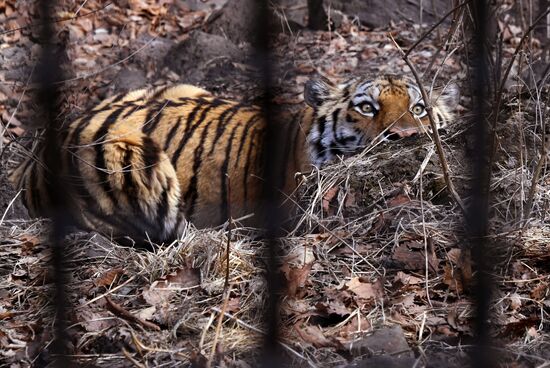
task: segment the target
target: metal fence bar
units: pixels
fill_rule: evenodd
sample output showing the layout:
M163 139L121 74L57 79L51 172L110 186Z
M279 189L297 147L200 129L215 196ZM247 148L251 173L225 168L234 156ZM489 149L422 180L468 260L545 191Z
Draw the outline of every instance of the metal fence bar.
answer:
M52 255L52 262L54 285L51 295L53 306L54 336L50 351L54 360L52 365L60 367L67 367L72 365L69 357L67 327L66 318L69 307L66 289L65 253L63 239L66 234L69 223L69 219L65 210L68 203L61 178L59 145L58 140L58 124L60 113L59 108L60 94L55 82L62 79L61 68L54 51L55 37L54 28L52 22L56 1L48 0L41 0L36 4L41 20L42 55L37 69L38 73L39 88L36 98L37 104L41 108L46 130L44 144L47 172L46 183L51 206L49 210L49 216L51 220L50 244Z
M279 297L282 287L278 276L279 256L277 236L279 236L283 213L280 206L280 191L283 186L283 152L281 152L282 133L278 123L272 102L274 82L273 73L273 55L271 47L270 12L270 6L274 5L274 1L262 0L253 0L256 10L255 24L252 32L257 36L253 41L256 62L261 74L260 86L262 91L261 102L262 113L266 123L266 130L263 145L263 157L264 179L262 203L264 207L262 217L265 233L265 237L267 265L266 281L269 295L264 311L264 322L267 332L264 341L262 355L260 361L263 367L281 367L283 360L279 343L280 320L279 315Z
M471 198L466 217L467 238L472 252L472 259L476 267L476 276L473 294L475 305L475 318L474 322L475 340L475 347L471 353L472 366L479 368L489 368L495 366L495 360L491 351L491 342L489 334L489 324L492 281L490 275L489 263L487 259L488 251L486 237L488 233L489 213L489 188L491 172L490 151L491 146L487 118L487 102L490 96L489 68L488 64L489 52L488 48L489 40L488 31L489 9L486 0L477 0L470 6L473 16L472 38L473 48L473 89L472 110L474 118L473 131L474 140L471 161L472 182L470 193Z

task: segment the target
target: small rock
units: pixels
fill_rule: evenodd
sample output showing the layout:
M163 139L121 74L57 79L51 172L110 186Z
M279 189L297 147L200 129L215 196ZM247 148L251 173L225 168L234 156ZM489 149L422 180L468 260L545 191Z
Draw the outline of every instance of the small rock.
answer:
M415 358L402 357L398 357L387 355L383 355L381 356L377 356L361 360L358 362L351 365L347 366L347 368L368 368L373 367L396 368L409 368L414 366L415 362Z
M167 52L163 64L181 76L183 81L190 83L199 83L208 72L214 68L220 68L224 69L226 73L235 68L230 65L236 62L241 62L243 58L241 50L229 40L221 36L209 34L199 31L194 31L189 34L189 38L175 46Z
M147 80L142 70L122 69L116 76L113 82L114 84L114 90L118 93L123 93L142 88L147 84Z
M374 331L374 333L350 344L350 351L353 356L365 355L374 356L388 354L395 358L413 358L414 356L412 351L408 345L401 327L397 325L391 327L387 327ZM386 366L384 365L377 365L375 364L371 366Z

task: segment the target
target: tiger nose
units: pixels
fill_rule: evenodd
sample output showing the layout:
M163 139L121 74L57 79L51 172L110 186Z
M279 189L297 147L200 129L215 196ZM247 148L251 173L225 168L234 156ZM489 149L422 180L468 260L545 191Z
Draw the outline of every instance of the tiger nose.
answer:
M402 129L398 127L393 127L388 130L389 135L396 135L401 138L409 137L418 134L418 129L416 128L408 128Z

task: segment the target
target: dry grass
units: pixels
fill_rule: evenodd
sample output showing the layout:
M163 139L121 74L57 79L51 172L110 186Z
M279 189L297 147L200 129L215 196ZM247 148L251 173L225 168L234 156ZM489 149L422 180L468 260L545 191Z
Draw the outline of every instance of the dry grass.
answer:
M287 236L281 240L281 276L287 283L281 299L281 346L294 366L339 366L347 364L351 347L374 330L389 325L401 325L410 346L415 349L418 367L442 359L450 365L462 366L471 347L473 308L469 292L472 280L472 267L463 233L463 216L448 194L433 143L427 137L388 144L378 144L353 157L344 159L308 174L302 187L291 199L298 208ZM68 318L74 361L102 366L178 366L194 362L202 366L212 357L214 365L253 366L264 336L263 312L266 300L264 244L256 239L254 230L236 226L231 235L229 261L229 287L225 290L227 228L197 230L190 225L178 241L150 252L122 247L98 234L77 232L67 239L68 298L73 311ZM495 350L503 359L503 366L546 367L549 358L550 232L548 225L550 182L545 147L550 94L515 72L516 86L508 86L503 99L491 191L491 226L489 239L494 258L494 297L491 306ZM48 223L43 220L15 220L8 210L0 218L0 356L3 363L40 364L50 359L47 348L51 342L52 309L49 300L52 285L47 237ZM299 53L309 47L315 59L313 44L323 44L326 64L315 64L308 52L306 66L345 75L346 71L338 53L370 38L389 44L384 31L360 32L345 22L339 33L328 33L328 41L316 36L292 35L291 52ZM463 111L442 137L442 147L449 163L450 175L462 199L468 204L469 171L467 153L471 123ZM18 144L3 145L2 172L27 154ZM382 294L368 297L350 291L351 281L363 286L382 285ZM384 56L395 70L404 66L396 62L398 50L388 50ZM374 60L380 65L364 67L370 72L386 72L384 60ZM320 326L325 345L314 339L311 328ZM115 313L107 298L136 318ZM438 59L435 75L450 77ZM463 45L457 42L443 60ZM356 361L363 358L364 353L353 356ZM221 329L216 327L223 311ZM528 64L514 70L529 69ZM467 107L468 97L461 101Z

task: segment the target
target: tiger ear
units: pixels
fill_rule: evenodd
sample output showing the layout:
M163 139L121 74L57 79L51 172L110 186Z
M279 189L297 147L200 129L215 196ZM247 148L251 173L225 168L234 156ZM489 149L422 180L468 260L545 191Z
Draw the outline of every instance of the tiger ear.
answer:
M453 109L457 106L460 100L460 90L456 82L451 82L444 87L443 87L438 98L445 104L448 108Z
M323 79L308 80L305 85L304 90L304 99L307 104L312 107L318 107L328 99L329 99L331 95L331 90L335 87L328 80L323 78Z

